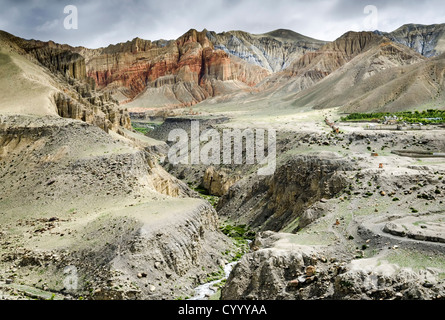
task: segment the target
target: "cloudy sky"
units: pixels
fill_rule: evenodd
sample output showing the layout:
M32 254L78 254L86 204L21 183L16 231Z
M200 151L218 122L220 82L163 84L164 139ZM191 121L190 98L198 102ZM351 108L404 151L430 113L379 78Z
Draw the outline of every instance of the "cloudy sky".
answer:
M191 28L199 30L206 29L218 32L233 30L241 30L253 33L263 33L281 28L290 29L304 35L323 40L334 40L347 31L375 30L392 31L407 23L430 24L445 23L445 2L441 0L304 0L98 0L91 1L81 0L64 0L60 1L42 0L0 0L0 29L27 39L52 40L59 43L95 48L129 40L138 37L149 40L168 39L176 39ZM77 21L74 12L69 5L74 6L77 11Z

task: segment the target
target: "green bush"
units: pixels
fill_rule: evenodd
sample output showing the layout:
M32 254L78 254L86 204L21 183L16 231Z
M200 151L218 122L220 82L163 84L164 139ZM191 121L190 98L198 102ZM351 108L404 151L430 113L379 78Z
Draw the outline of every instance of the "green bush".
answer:
M407 111L391 113L353 113L341 118L342 121L383 121L386 116L393 117L391 116L396 116L401 122L412 123L434 124L435 123L445 123L445 110L429 109L421 112L417 111Z
M235 226L229 225L225 225L220 228L223 233L229 237L230 237L236 240L254 240L255 238L255 232L250 230L249 229L246 225L241 225Z

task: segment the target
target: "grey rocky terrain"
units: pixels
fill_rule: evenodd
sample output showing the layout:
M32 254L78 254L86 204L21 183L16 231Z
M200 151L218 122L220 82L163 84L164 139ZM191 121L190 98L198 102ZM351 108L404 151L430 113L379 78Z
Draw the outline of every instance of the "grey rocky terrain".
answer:
M393 33L349 32L329 44L283 29L259 35L238 31L220 33L191 30L176 40L154 42L138 39L96 50L33 40L25 40L0 31L0 265L0 299L185 300L193 297L197 286L222 278L226 265L237 262L228 278L211 298L227 300L292 300L443 299L445 295L445 225L444 216L445 178L445 142L443 124L384 126L373 121L345 122L340 117L352 112L401 111L444 109L444 57L440 54L441 25L428 27L406 26ZM180 129L191 136L191 122L198 121L200 134L211 128L218 134L228 130L274 130L277 139L263 151L269 154L276 147L275 170L268 175L257 174L264 164L247 162L244 151L242 163L219 163L175 164L169 160L170 132Z
M251 299L255 300L286 299L441 299L444 295L444 241L443 198L445 190L443 162L438 158L414 158L401 156L391 151L412 149L420 153L429 150L443 150L444 142L440 128L415 132L383 132L361 129L361 125L339 124L342 134L334 135L324 128L313 127L312 131L285 130L278 133L277 144L278 161L275 174L261 178L249 164L234 166L228 171L226 165L209 167L164 165L172 173L191 185L209 187L209 175L216 188L210 194L219 196L217 210L221 219L236 225L247 225L258 233L250 246L250 250L235 267L222 291L221 299ZM230 127L231 121L211 125L220 129ZM205 120L202 125L203 129L212 122Z

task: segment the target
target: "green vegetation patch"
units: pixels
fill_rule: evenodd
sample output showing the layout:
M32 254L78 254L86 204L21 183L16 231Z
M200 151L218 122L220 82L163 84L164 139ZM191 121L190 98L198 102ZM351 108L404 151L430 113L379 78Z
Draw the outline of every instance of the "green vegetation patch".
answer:
M232 239L236 247L236 251L231 254L229 250L224 253L226 255L232 255L232 256L229 262L239 261L245 253L249 251L249 241L253 241L255 239L256 233L249 228L245 225L238 225L234 226L229 224L226 224L220 227L220 229L225 235Z
M201 198L202 198L207 201L215 208L216 208L220 198L218 196L210 195L208 191L208 190L205 189L199 186L197 187L193 187L191 183L188 183L189 187L191 188L199 194Z
M403 122L409 123L413 123L434 124L445 123L445 110L430 109L419 112L420 111L407 111L391 113L386 112L386 113L381 112L379 113L353 113L341 118L342 121L347 121L351 122L358 121L369 121L380 122L385 120L385 117L396 117L398 121Z
M205 282L207 283L222 279L225 275L225 273L223 267L220 267L218 270L211 273L207 274L207 277Z
M136 131L141 133L144 135L146 135L157 127L161 125L161 123L153 122L142 122L132 121L132 128Z
M250 230L246 225L238 225L236 226L228 225L229 224L225 225L220 228L223 233L229 237L239 241L252 240L256 239L255 238L255 232Z
M137 127L133 127L133 129L145 135L150 132L150 129L148 128Z

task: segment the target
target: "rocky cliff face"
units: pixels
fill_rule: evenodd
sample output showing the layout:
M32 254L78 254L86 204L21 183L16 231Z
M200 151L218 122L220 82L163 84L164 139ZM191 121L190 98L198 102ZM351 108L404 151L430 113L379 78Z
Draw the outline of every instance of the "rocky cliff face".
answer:
M236 81L248 86L253 86L269 74L266 70L246 63L239 59L233 59L226 53L220 50L216 50L207 36L207 31L191 30L175 41L160 41L154 42L142 40L137 38L127 43L89 51L84 49L82 53L86 58L87 75L96 81L98 88L110 91L123 102L128 102L138 97L140 101L131 105L131 107L188 106L195 104L211 96L224 93L229 88L223 84L227 81ZM154 95L159 95L159 100L148 98ZM147 99L143 99L147 90Z
M214 166L209 166L206 170L204 174L202 185L211 195L222 196L226 194L229 190L231 186L235 184L241 177L232 175L230 170L222 168L217 170Z
M78 95L69 94L69 92L60 92L54 95L54 99L58 113L61 117L79 120L92 124L102 129L106 132L110 130L120 133L120 129L131 129L131 123L129 113L125 110L118 107L118 102L112 98L109 93L99 93L92 89L88 83L82 83L72 79L68 80Z
M324 198L328 199L334 196L346 186L347 182L339 173L350 169L350 164L343 161L334 155L328 153L317 156L305 156L295 157L279 167L273 176L262 179L248 179L242 180L232 186L228 192L221 198L218 206L220 215L261 230L268 230L279 231L293 225L292 231L297 231L318 218L316 209L312 210L307 209Z
M19 38L2 31L0 37L8 42L6 45L14 46L16 50L26 53L54 73L58 72L67 77L79 80L86 80L86 75L85 60L81 55L74 51L71 46L58 44L51 41L45 42L37 40L27 40Z
M269 89L278 90L288 94L290 92L295 93L309 88L347 63L360 54L385 41L383 37L370 32L348 32L336 40L323 46L318 50L314 52L307 52L298 59L293 61L289 67L282 71L277 73L266 79L260 84L260 88L264 90Z
M272 73L283 70L289 66L292 62L308 52L312 52L317 50L327 42L309 38L289 30L279 29L269 33L256 35L241 31L231 31L218 34L214 32L208 32L207 36L212 42L215 48L220 49L230 54L238 57L252 64L258 65Z
M40 48L34 48L27 51L52 72L56 72L57 71L70 78L73 78L79 80L86 80L86 73L85 60L82 56L77 53L67 50L63 50L56 48L52 48L51 46L45 47L44 46Z
M59 115L65 118L70 118L80 120L97 126L105 131L112 130L117 132L121 129L131 129L129 113L124 109L119 108L117 100L113 99L109 93L96 91L96 82L87 75L85 58L70 46L57 44L51 41L47 42L32 40L25 40L6 33L2 32L0 38L4 41L3 45L12 48L14 52L24 56L32 62L42 66L51 72L51 80L55 93L49 98L53 102Z
M437 56L445 52L445 24L426 25L412 24L407 24L394 31L389 33L376 31L376 33L385 36L394 41L409 47L426 57L430 57Z

